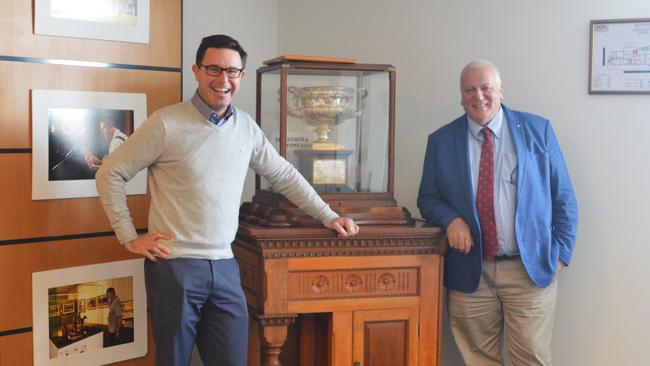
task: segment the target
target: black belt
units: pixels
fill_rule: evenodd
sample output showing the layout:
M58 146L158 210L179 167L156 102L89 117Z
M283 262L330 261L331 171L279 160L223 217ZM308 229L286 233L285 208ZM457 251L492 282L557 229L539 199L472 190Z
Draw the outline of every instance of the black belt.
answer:
M513 256L505 255L498 255L493 258L494 261L498 261L511 260L520 259L520 255L511 255Z

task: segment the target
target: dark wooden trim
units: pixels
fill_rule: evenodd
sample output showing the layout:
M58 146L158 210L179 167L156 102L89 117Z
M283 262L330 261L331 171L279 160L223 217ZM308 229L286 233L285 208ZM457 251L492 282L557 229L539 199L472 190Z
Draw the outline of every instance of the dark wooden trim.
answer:
M0 154L31 154L33 149L29 148L0 148Z
M13 335L18 334L32 332L34 328L30 327L26 327L24 328L12 329L10 330L0 331L0 337L5 336Z
M54 236L39 237L25 238L4 240L0 240L0 246L7 245L25 244L55 241L71 240L93 238L111 236L115 235L113 231L109 231L105 232L101 232L87 233L66 235ZM146 228L141 228L136 230L139 233L146 233L148 229Z

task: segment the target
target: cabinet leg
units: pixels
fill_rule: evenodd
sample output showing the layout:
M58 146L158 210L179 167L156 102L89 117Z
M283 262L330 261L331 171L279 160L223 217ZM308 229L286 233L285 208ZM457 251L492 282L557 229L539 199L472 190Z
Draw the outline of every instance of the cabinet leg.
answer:
M286 341L288 330L288 325L293 323L298 316L294 314L288 314L284 315L259 315L257 316L260 327L260 336L262 341L263 365L266 366L282 366L282 365L279 359L282 347Z

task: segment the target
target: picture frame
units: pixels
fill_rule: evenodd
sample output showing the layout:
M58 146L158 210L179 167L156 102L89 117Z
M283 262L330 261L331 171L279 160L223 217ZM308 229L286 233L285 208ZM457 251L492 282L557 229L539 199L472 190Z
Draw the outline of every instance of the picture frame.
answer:
M123 301L122 304L122 318L125 320L129 320L133 319L134 315L133 305L133 301Z
M34 34L117 41L149 44L150 8L150 0L105 0L101 3L89 1L89 2L61 0L34 0Z
M101 295L97 296L97 308L104 308L108 307L108 298L106 294Z
M86 299L80 299L78 304L79 312L80 313L82 313L86 311Z
M147 352L147 342L146 295L144 281L144 266L143 259L136 259L60 269L32 273L33 356L35 366L73 365L102 365L144 356ZM97 297L105 295L108 288L113 288L117 296L132 303L131 320L121 328L119 342L107 342L109 338L103 335L109 320L107 310L96 307ZM73 322L55 318L60 306L51 304L63 295L68 299L62 305L62 314L71 314L67 317L83 318L85 322ZM74 298L85 300L86 310L82 316L76 311Z
M96 297L92 297L92 298L87 299L87 305L86 309L88 310L92 310L96 309L96 304L97 302Z
M590 25L589 85L588 94L650 94L650 18L591 20Z
M74 303L75 302L66 302L68 303L64 303L62 307L61 314L66 315L64 314L69 314L74 313L75 308Z
M59 308L58 304L52 304L54 305L49 305L48 312L48 317L52 317L59 316L60 314Z
M146 95L139 93L128 93L58 90L32 90L32 199L37 200L88 197L98 196L94 179L94 175L105 157L113 151L132 134L147 117ZM127 195L146 194L146 168L138 173L126 186Z

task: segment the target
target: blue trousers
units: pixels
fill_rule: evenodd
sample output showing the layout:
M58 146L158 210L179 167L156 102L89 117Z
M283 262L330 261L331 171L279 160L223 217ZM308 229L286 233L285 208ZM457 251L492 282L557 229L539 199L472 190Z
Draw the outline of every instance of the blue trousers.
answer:
M239 269L236 259L211 260L184 258L177 258L169 260L159 259L156 263L145 259L145 282L156 348L156 366L185 366L189 365L194 344L196 343L201 358L205 366L245 366L248 340L248 317L246 301L240 282Z

